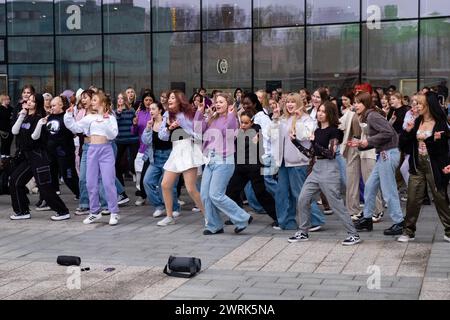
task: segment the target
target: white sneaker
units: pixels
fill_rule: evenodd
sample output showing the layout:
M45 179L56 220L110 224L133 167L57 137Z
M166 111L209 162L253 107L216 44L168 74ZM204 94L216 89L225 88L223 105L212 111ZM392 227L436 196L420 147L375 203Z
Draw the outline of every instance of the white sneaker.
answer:
M407 235L402 235L397 238L398 243L399 242L406 243L410 241L414 241L416 239L413 237L411 237Z
M70 219L70 213L66 213L68 214L57 214L53 216L51 216L51 220L56 221L61 221Z
M101 212L102 215L109 215L112 213L107 209L103 209Z
M119 221L120 217L118 214L111 214L109 222L109 225L117 225Z
M83 220L83 224L90 224L96 221L101 219L102 217L101 213L97 214L89 214L89 216L85 219Z
M32 188L31 192L33 193L31 194L38 194L39 193L39 189L37 187L33 187L35 188Z
M407 196L402 196L400 199L401 201L406 202L407 202Z
M165 209L156 209L153 214L153 217L156 218L161 217L164 213L165 215Z
M450 242L450 237L449 237L445 235L444 236L444 241Z
M316 232L321 230L323 228L319 225L317 226L311 226L313 227L309 228L309 232Z
M173 216L174 218L178 218L180 216L180 212L176 211L173 211Z
M191 211L196 213L202 211L197 207L193 207L192 209L193 210Z
M158 226L162 226L162 227L175 224L175 222L174 218L170 217L166 216L168 217L166 217L162 220L157 223Z
M21 214L17 214L17 213L15 214L10 216L10 219L13 220L21 220L30 219L31 217L30 213Z
M138 206L143 206L145 203L146 201L147 200L141 197L140 197L135 201L135 205Z
M181 200L178 200L178 204L181 206L185 205L185 202Z

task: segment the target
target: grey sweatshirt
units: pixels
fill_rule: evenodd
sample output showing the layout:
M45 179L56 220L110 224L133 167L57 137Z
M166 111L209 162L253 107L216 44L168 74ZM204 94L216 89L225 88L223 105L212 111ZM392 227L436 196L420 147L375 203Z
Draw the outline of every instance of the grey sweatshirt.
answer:
M363 150L375 148L377 153L382 151L386 151L398 147L398 136L396 132L390 123L381 115L377 112L369 109L367 117L367 135L368 147Z

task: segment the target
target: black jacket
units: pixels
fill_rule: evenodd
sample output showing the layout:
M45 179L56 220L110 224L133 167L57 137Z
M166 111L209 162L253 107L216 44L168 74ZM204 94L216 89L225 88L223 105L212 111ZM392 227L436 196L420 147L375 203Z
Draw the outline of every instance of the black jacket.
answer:
M449 182L449 175L444 174L442 170L445 167L450 164L448 155L449 151L448 139L450 134L446 124L437 125L437 123L433 129L432 136L426 139L425 142L429 156L433 175L436 187L440 191L447 192L447 186ZM415 122L414 128L409 132L403 131L400 137L400 148L410 150L411 152L409 160L409 172L412 174L417 174L418 152L417 132L419 128L421 120L420 116ZM434 140L434 136L435 132L439 132L444 131L445 133L441 135L441 139L437 140Z

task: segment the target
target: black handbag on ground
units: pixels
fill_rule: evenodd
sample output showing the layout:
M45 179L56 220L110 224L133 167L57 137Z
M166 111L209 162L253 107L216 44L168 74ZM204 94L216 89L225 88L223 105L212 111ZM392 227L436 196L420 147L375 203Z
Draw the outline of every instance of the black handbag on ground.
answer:
M57 262L59 265L68 266L80 266L81 262L81 258L76 256L58 256L57 258Z
M197 258L193 257L178 257L170 256L166 265L164 269L164 273L170 276L184 278L190 278L197 274L201 269L201 260Z

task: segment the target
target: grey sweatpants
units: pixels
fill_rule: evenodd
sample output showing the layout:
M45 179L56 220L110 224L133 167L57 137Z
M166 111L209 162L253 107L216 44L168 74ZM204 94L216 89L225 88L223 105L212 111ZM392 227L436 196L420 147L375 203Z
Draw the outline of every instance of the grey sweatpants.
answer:
M332 209L339 217L342 221L347 232L352 235L356 235L357 232L346 207L341 193L341 184L338 160L318 159L314 165L312 172L307 178L303 186L299 197L297 209L297 219L299 222L299 230L307 234L311 224L311 201L317 197L321 191L324 193Z

